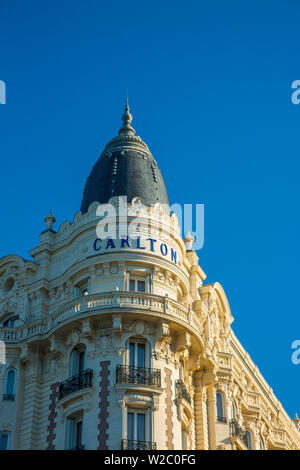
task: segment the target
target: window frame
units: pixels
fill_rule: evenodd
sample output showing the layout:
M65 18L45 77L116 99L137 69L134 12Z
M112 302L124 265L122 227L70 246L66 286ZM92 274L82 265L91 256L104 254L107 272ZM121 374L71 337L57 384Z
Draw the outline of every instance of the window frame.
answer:
M16 327L15 322L19 320L19 315L12 315L4 319L2 324L4 328L14 328ZM13 324L11 325L9 325L6 323L11 321L13 321Z
M72 350L70 354L69 365L69 378L73 377L79 374L85 370L86 366L86 347L83 345L76 345ZM75 355L77 356L76 359L77 365L75 362ZM81 356L83 353L83 362L81 358ZM75 371L75 367L76 365L76 369Z
M10 367L6 369L5 374L5 378L3 391L3 395L11 395L15 397L16 395L17 377L17 371L14 367ZM14 373L13 392L14 393L8 393L7 389L8 383L8 376L10 372L12 372ZM3 400L3 397L2 398Z
M140 294L147 293L151 293L151 277L149 273L134 271L130 272L128 270L126 278L125 289L129 292L142 293ZM146 290L142 291L138 290L138 283L139 281L144 283L145 289ZM135 283L135 290L131 290L130 284L133 280Z
M246 428L245 433L247 444L247 446L248 450L252 450L253 449L252 434L250 430Z
M151 360L149 350L150 346L149 343L146 338L138 338L132 337L127 339L126 344L125 364L126 366L130 366L130 343L134 343L135 345L135 354L134 365L131 367L140 367L151 368ZM144 365L142 366L138 364L138 344L144 344L145 348Z
M152 429L151 408L137 408L126 406L126 414L124 435L126 440L133 440L129 438L128 419L128 415L131 413L135 414L134 415L134 434L133 432L134 437L133 441L140 441L140 439L137 439L137 415L142 413L145 417L144 439L145 440L140 442L152 442Z
M77 427L80 422L81 424L81 442L79 445L83 446L84 438L83 440L84 432L84 427L83 425L84 415L82 414L74 416L68 416L66 419L66 429L65 448L66 450L70 450L75 449L78 447L77 442ZM70 429L72 425L73 429Z
M6 431L0 431L0 440L2 435L7 436L7 442L6 449L0 449L0 451L5 450L9 450L10 448L11 433Z
M224 422L226 419L224 403L224 397L223 393L219 390L217 390L216 395L216 417L218 422ZM221 414L219 413L220 409L219 407L221 407Z

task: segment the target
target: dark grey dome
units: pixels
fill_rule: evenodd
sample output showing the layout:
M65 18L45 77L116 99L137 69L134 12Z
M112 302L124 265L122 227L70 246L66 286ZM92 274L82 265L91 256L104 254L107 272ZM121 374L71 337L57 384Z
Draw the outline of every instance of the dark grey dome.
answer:
M127 101L123 118L123 126L119 132L119 136L113 139L106 147L90 173L85 186L81 207L83 213L87 212L89 205L96 200L102 204L108 202L111 197L118 196L127 196L127 201L130 202L136 197L140 198L143 204L150 205L161 203L169 205L169 202L164 181L162 175L158 166L147 146L139 137L135 135L135 131L131 126L132 117L129 111L129 106Z

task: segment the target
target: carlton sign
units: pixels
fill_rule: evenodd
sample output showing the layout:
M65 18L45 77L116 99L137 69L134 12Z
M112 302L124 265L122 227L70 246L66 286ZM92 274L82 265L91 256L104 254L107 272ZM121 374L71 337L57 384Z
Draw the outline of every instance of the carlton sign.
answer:
M108 238L104 240L99 238L95 239L93 246L95 252L101 252L109 250L129 249L127 248L134 249L146 250L158 254L158 253L167 258L173 262L177 265L178 261L177 253L174 249L170 247L165 243L160 242L154 238L142 238L139 236L135 238L129 238L128 236L123 238L117 239Z

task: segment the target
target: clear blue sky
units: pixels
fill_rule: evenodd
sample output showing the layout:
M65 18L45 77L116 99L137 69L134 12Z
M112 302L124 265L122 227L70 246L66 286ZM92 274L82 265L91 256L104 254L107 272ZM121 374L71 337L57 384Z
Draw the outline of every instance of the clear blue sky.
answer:
M234 318L233 329L289 413L300 412L299 391L300 366L291 363L291 342L300 338L299 305L299 143L300 107L291 103L291 82L300 78L299 39L300 4L297 0L205 1L115 2L66 0L40 1L2 0L0 6L0 79L7 83L7 105L0 105L1 199L1 234L0 257L13 252L29 259L28 250L36 246L44 226L43 218L52 210L59 224L65 220L71 220L79 208L86 178L104 146L120 127L126 92L128 87L134 128L150 147L163 173L171 203L205 203L205 246L199 253L199 261L207 276L207 282L220 281L226 291Z

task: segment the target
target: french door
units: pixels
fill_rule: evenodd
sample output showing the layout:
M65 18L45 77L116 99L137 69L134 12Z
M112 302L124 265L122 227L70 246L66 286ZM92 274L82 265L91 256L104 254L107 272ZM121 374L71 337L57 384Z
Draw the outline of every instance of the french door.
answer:
M142 411L129 411L127 414L127 436L128 440L142 442L146 441L146 413Z

